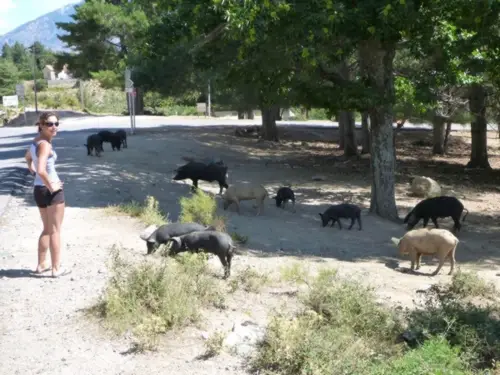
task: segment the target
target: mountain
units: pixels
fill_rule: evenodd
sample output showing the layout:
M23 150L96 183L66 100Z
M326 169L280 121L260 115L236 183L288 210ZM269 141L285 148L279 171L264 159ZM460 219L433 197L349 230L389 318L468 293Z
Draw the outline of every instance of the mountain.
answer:
M64 34L65 32L56 27L56 22L73 22L71 15L75 13L75 6L83 4L84 0L79 3L77 4L68 5L39 17L32 21L26 23L7 33L0 37L0 48L6 43L12 46L15 42L19 42L24 45L27 46L31 45L34 41L38 41L46 47L55 51L69 51L69 49L65 48L63 43L58 39L57 34ZM37 39L33 39L35 35Z

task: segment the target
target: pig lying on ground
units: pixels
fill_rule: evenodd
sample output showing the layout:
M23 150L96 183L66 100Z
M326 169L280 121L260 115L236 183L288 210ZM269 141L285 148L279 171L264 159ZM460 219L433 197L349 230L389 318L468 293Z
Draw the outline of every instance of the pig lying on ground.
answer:
M292 203L294 211L295 211L295 196L293 190L289 187L280 187L277 192L276 196L272 197L276 202L276 206L284 208L286 203L289 201L292 201Z
M140 238L147 242L147 255L151 254L155 252L161 244L166 244L172 237L179 236L196 231L212 230L215 228L196 223L173 223L169 224L165 224L158 227L155 224L148 227L140 234Z
M228 185L226 181L226 176L228 167L222 163L224 162L206 164L200 162L192 161L180 167L176 170L176 174L172 179L178 181L178 180L191 179L192 181L192 190L196 190L198 187L198 181L201 180L209 182L218 181L220 189L219 194L222 194L223 188L228 188Z
M232 203L236 203L238 215L240 212L240 201L246 200L250 200L255 199L258 206L257 217L264 208L264 201L268 194L267 190L262 185L258 184L245 184L236 184L229 187L226 191L223 196L223 207L225 211Z
M101 137L97 134L92 134L87 137L87 142L85 145L87 149L88 154L86 155L92 155L93 150L95 150L96 156L100 156L101 152L103 151L102 146L102 141Z
M437 268L432 274L432 276L437 275L443 265L446 258L450 259L451 268L448 275L452 275L455 264L455 252L459 241L450 231L443 229L434 229L422 228L407 232L401 239L392 238L393 243L397 246L401 255L409 254L411 261L411 270L420 269L420 261L421 255L432 255L437 256L439 260L439 264Z
M112 143L111 144L113 152L116 148L119 152L121 148L121 140L120 136L119 136L114 133L110 131L104 130L105 131L101 131L97 134L102 138L101 145L101 149L104 142Z
M351 230L356 220L358 220L359 230L362 230L361 213L361 209L357 206L353 204L343 203L344 204L333 205L328 208L324 213L318 213L322 221L322 226L325 227L331 219L332 223L331 224L332 228L336 221L340 229L342 229L340 218L351 218L351 223L348 229Z
M235 246L233 244L231 236L226 233L210 230L203 231L196 231L177 237L169 238L172 244L170 250L174 255L184 251L197 252L201 250L218 256L224 268L224 279L227 279L230 275L232 258L233 258Z
M127 141L127 135L125 131L121 129L119 130L117 130L114 134L119 137L121 141L121 146L122 144L123 148L128 148Z
M460 218L463 212L464 211L464 205L456 198L452 196L440 196L422 200L412 209L404 219L404 223L407 223L407 229L411 230L423 218L423 227L426 227L430 218L437 229L438 227L437 218L453 217L454 225L453 230L455 233L461 229ZM463 222L468 213L468 209L465 209L467 211L462 220Z

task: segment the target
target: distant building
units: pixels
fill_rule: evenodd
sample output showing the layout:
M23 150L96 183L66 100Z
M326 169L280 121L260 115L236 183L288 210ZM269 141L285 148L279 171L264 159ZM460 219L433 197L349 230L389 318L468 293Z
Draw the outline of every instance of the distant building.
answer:
M64 80L73 78L69 71L68 68L68 64L64 64L62 71L57 75L57 79L60 80Z
M50 65L46 65L43 69L43 75L45 80L55 80L56 78L54 68Z

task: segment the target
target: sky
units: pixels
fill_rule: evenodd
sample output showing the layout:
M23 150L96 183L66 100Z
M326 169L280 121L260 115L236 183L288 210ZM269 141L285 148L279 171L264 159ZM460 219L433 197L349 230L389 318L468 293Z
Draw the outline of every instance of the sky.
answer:
M67 5L78 3L80 0L0 0L0 36L27 22L31 21L45 14Z

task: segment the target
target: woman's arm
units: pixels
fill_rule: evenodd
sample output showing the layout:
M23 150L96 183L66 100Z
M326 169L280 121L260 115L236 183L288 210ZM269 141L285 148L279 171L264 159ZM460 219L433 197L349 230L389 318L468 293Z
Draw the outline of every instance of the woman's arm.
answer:
M25 154L25 159L27 163L28 167L29 170L31 174L35 174L36 173L34 169L33 160L31 155L30 148L28 148Z
M51 145L46 142L40 142L37 148L37 156L38 156L36 168L38 174L44 183L51 193L54 192L52 182L48 178L48 174L46 170L47 160L51 151Z

